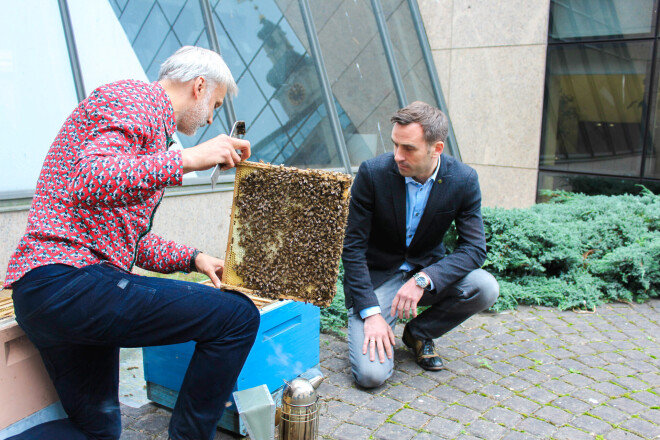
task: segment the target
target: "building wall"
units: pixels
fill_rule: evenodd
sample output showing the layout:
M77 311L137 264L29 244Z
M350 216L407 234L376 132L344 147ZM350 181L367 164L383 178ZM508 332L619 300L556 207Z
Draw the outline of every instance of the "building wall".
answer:
M496 0L419 0L420 8L463 161L476 169L479 174L484 206L527 207L535 203L543 101L549 7L549 0L513 0L504 2Z

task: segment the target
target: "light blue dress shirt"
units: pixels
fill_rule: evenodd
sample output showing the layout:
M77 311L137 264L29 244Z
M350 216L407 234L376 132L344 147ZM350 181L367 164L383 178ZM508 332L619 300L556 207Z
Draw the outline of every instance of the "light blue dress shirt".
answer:
M411 177L405 177L406 191L406 247L409 246L417 229L421 218L426 206L430 192L435 181L439 170L440 159L434 173L422 184L416 181ZM367 317L381 312L380 306L372 306L364 309L360 311L360 316L364 319ZM406 261L400 267L401 271L409 271L414 268ZM429 288L434 288L432 279Z

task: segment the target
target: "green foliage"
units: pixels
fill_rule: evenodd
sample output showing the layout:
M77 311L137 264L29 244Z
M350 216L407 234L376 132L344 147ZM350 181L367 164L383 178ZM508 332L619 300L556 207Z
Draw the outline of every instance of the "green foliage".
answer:
M640 301L657 296L660 285L660 198L644 188L639 195L591 196L561 192L548 192L549 202L522 209L484 208L484 223L488 248L487 260L484 267L500 281L500 297L492 309L497 311L514 308L519 304L535 304L568 309L591 309L607 301Z
M343 266L340 261L339 273L337 283L337 292L330 306L321 309L321 331L325 333L333 333L345 338L346 334L340 329L346 327L348 318L347 317L347 311L345 305L345 298L343 286L343 279L344 273Z

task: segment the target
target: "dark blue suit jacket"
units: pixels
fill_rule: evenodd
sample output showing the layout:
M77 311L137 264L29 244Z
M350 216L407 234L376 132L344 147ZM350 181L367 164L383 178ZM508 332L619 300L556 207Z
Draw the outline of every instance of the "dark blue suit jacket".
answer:
M342 257L345 272L344 285L347 308L354 306L355 314L367 307L379 305L373 290L378 287L406 261L412 265L416 272L422 270L433 279L435 294L439 293L484 263L486 255L486 247L481 210L481 195L476 170L443 153L436 181L429 195L428 202L410 246L406 247L405 233L406 227L406 197L405 178L400 175L392 153L386 153L362 163L352 185L350 207ZM446 257L443 239L453 220L455 222L459 237L457 248Z

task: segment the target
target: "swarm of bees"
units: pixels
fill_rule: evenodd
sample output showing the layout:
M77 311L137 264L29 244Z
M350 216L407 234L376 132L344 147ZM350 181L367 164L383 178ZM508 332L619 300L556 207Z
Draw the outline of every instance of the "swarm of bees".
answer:
M336 282L347 217L351 177L345 174L318 170L306 170L260 163L244 162L237 167L237 173L227 258L223 278L224 283L255 291L258 296L269 298L289 298L309 302L321 306L329 306L336 293Z

